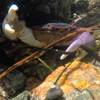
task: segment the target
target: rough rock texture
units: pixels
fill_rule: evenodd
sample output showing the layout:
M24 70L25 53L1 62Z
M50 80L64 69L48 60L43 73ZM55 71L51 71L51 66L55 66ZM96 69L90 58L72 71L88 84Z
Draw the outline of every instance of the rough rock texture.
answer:
M96 4L94 3L100 2L100 0L89 0L89 2L90 6Z
M87 12L82 15L85 15L85 17L82 17L84 18L80 21L78 23L79 26L86 26L86 27L98 24L100 23L100 12L99 14L100 10L100 0L89 0L89 3L88 12Z
M15 97L11 99L8 100L30 100L30 93L28 91L24 91Z
M67 19L70 15L70 10L71 4L72 4L74 0L29 0L31 1L24 0L18 1L20 0L16 0L18 3L20 7L19 15L22 15L28 26L39 25L47 23L52 21L56 21L60 19L63 20ZM23 5L25 6L22 6Z
M100 69L98 68L97 68L91 64L89 64L75 60L67 69L63 74L62 76L57 83L60 86L64 93L64 96L65 100L93 100L91 99L99 100L100 96ZM32 90L32 94L34 98L33 100L44 100L46 96L48 90L52 87L53 87L53 84L59 75L64 69L64 66L61 66L59 67L52 73L47 77L43 83L34 89Z
M20 72L16 70L16 71L10 74L5 78L1 80L0 81L0 97L3 97L7 99L7 98L13 96L16 92L17 94L17 91L21 90L21 88L22 90L25 85L25 75L24 77L23 73ZM1 100L1 99L0 98L0 100Z

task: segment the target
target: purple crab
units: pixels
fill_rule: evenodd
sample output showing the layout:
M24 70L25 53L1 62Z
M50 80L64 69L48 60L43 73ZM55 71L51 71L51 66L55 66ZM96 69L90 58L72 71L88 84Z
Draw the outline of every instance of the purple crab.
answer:
M94 42L94 38L91 33L87 32L82 32L84 33L80 33L82 34L78 36L69 46L65 51L66 52L73 52L77 50L80 46L84 46L89 47L93 46ZM62 54L60 58L60 60L62 60L66 58L67 56L67 54Z

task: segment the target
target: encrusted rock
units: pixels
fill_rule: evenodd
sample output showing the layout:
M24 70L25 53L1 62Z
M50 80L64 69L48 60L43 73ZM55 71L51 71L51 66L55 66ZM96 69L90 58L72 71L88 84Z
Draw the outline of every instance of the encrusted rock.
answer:
M20 72L16 70L16 71L10 74L5 78L1 80L0 81L0 95L5 98L11 97L12 96L24 87L25 83L25 76Z
M100 71L99 67L98 70L94 65L87 63L89 64L82 62L81 62L77 60L75 60L67 69L63 74L60 79L59 79L57 83L63 91L64 92L64 96L62 96L66 99L64 100L88 100L86 99L92 100L94 98L96 100L100 100L97 98L100 98ZM64 69L64 66L61 66L59 67L44 80L44 82L34 89L33 87L32 93L33 97L37 98L39 99L32 99L35 100L45 100L48 90L53 87L54 84L53 84L57 78ZM67 68L67 65L66 66Z

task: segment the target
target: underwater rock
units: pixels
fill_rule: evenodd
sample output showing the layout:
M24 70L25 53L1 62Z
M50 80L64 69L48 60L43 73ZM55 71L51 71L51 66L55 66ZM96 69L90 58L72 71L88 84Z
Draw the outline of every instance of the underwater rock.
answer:
M50 14L51 12L49 6L44 4L41 4L37 6L36 9L38 11L42 12L43 13Z
M79 26L84 27L88 27L99 24L100 22L100 12L99 14L100 10L100 0L89 0L89 4L88 13L87 12L82 15L81 13L81 16L83 16L82 20L81 20L76 24Z
M93 5L100 2L99 0L89 0L89 1L90 6L94 6Z
M61 88L59 86L55 85L53 86L55 87L50 88L47 93L46 96L46 100L62 100L63 98L63 92Z
M87 12L88 10L89 5L89 1L85 0L74 0L74 5L76 9L76 13L80 14L81 13Z
M8 100L30 100L31 96L30 98L30 92L26 90L24 91L15 97L11 99Z
M95 100L100 100L97 98L100 98L100 91L99 93L100 89L100 68L97 69L96 66L93 65L89 63L88 64L83 62L81 62L77 60L73 61L75 62L72 62L70 66L67 66L67 63L66 66L67 67L68 67L66 70L60 78L57 83L60 87L64 93L64 97L65 99L63 100L84 100L82 99L86 100L88 99L90 100L94 99ZM49 75L47 77L44 81L44 82L39 85L38 87L34 88L33 88L32 92L32 96L38 98L36 99L32 99L35 100L45 100L46 95L48 91L51 87L53 87L55 81L59 75L64 69L64 66L61 66L59 67L53 72Z
M0 95L6 98L11 97L12 96L20 90L23 89L24 85L25 87L25 76L20 72L16 70L17 71L15 71L7 76L7 77L1 80L0 81Z
M22 19L26 21L26 25L30 27L34 26L35 25L42 25L46 23L54 21L58 21L62 20L64 21L69 17L67 16L71 16L70 9L71 11L71 4L72 4L74 0L62 0L64 1L60 0L29 0L31 1L24 0L18 1L20 0L10 0L8 4L8 1L5 1L5 2L2 0L1 3L1 8L5 8L2 10L5 10L6 13L7 7L7 6L13 3L18 4L18 5L21 10L18 11L18 13L20 17L20 19ZM3 4L5 3L6 5Z

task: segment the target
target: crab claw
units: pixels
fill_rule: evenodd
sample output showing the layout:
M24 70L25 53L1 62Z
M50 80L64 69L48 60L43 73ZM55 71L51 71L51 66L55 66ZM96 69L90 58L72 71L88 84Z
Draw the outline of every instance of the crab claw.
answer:
M66 52L74 52L75 51L81 46L91 47L94 43L94 37L88 32L82 32L84 33L80 33L82 34L78 36L75 40L76 41L73 41L65 51ZM66 58L67 56L67 54L62 54L60 58L60 60L62 60Z

